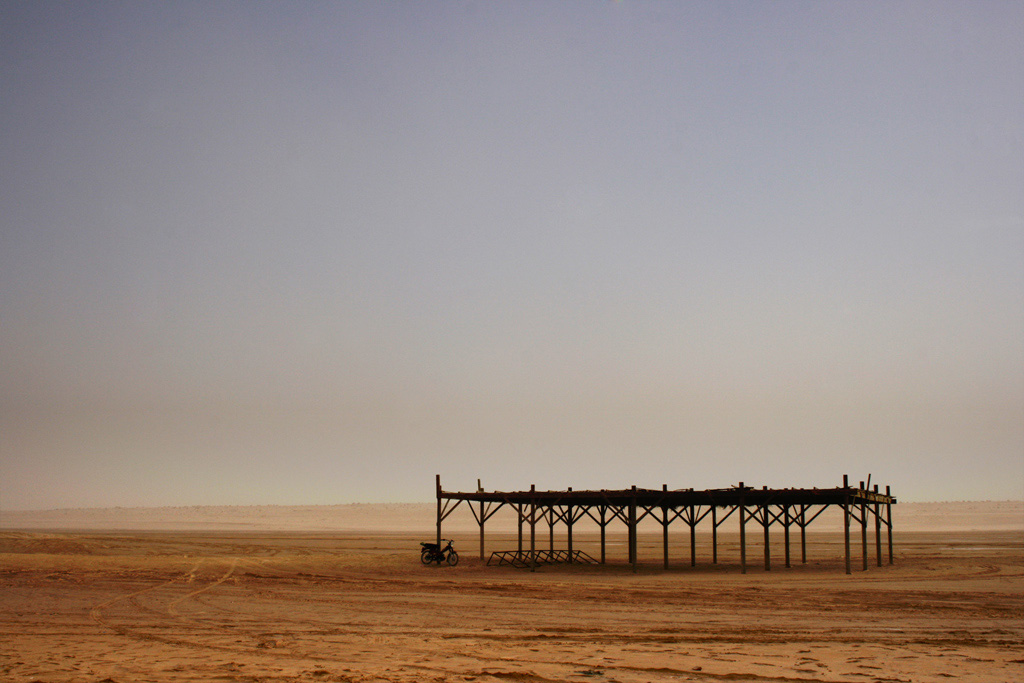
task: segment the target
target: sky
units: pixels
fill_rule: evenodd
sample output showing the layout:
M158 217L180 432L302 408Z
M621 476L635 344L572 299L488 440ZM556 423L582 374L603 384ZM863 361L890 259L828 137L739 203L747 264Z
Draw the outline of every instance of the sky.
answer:
M889 487L901 501L1024 499L1024 4L1016 2L161 2L1 2L0 7L0 509L430 501L437 473L447 491L577 488L838 487L844 475Z

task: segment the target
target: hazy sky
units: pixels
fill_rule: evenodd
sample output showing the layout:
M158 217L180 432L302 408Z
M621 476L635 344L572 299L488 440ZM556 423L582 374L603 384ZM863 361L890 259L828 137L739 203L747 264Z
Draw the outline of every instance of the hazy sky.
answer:
M840 485L842 474L887 485L903 500L1022 498L1024 490L1024 4L1017 2L622 2L210 3L0 2L0 508L223 504L300 504L431 500L436 472L447 489L587 488Z

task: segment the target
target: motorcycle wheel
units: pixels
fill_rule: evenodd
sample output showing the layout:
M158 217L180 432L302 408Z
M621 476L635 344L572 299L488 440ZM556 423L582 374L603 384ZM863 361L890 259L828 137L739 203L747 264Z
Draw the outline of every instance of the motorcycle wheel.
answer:
M458 564L459 558L458 554L453 550L448 553L447 558L447 562L449 566L455 566Z
M433 560L430 552L428 549L424 549L421 553L421 563L425 565L429 565Z

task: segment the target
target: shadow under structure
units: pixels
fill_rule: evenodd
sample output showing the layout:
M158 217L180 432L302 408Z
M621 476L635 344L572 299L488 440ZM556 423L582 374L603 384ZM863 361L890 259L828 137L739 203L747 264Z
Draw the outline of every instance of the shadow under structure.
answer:
M738 521L741 572L747 572L747 524L763 529L764 569L771 570L770 530L773 525L783 529L785 567L791 567L791 526L800 529L800 563L807 563L806 528L832 505L842 509L846 574L852 573L851 526L859 524L862 570L869 569L868 528L873 520L876 564L883 566L882 530L885 526L888 564L893 564L892 505L897 502L886 485L884 494L868 480L853 488L845 474L841 488L794 488L774 489L745 486L743 482L731 488L701 490L687 489L662 489L580 490L541 491L532 486L529 491L486 491L478 484L476 492L455 492L442 489L440 475L436 475L437 516L436 520L437 542L441 543L443 521L465 501L479 526L480 559L485 561L485 523L506 506L517 515L518 550L501 552L502 558L512 558L518 566L535 567L554 552L554 530L557 525L565 526L566 552L558 554L571 564L580 554L573 547L573 528L586 517L600 528L600 563L606 563L606 528L615 521L626 525L629 560L635 572L638 565L637 526L649 517L662 527L664 569L669 567L669 526L678 520L690 528L690 565L696 566L696 529L702 522L711 526L712 563L718 564L718 528L732 516ZM542 550L537 547L537 524L546 524L549 529L549 549ZM529 549L524 548L524 529L529 528Z

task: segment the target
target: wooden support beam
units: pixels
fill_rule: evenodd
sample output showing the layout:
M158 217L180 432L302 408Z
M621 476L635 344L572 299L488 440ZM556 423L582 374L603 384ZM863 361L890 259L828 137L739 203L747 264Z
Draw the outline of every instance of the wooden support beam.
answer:
M515 506L518 514L518 551L521 555L523 551L523 526L524 516L523 511L524 507L524 503L520 503Z
M536 550L536 499L532 497L530 504L530 544L531 566L531 571L536 571L536 559L537 555ZM535 493L535 485L531 485L531 494Z
M479 503L480 510L479 525L479 546L480 560L485 561L485 527L486 515L484 500Z
M567 545L569 561L570 565L573 561L573 527L574 521L573 514L574 515L573 506L569 505L567 508Z
M843 505L844 517L844 536L845 558L845 570L846 574L851 574L850 525L850 503L849 494L845 493ZM848 490L848 475L844 475L844 490Z
M712 560L713 564L717 564L718 560L717 545L717 529L718 525L717 518L717 506L712 505L711 511L712 519Z
M696 550L695 529L697 520L695 507L691 505L689 508L689 520L688 520L690 531L690 553L691 567L695 566L696 562Z
M663 568L667 570L669 566L669 508L663 503L662 508L663 542ZM663 493L667 491L667 484L663 484Z
M888 548L888 562L891 566L893 563L893 552L892 529L892 508L891 503L886 503L887 512L886 513L887 520L886 524L887 528ZM886 489L886 496L890 496L890 488L887 484Z
M507 504L511 507L516 507L506 501L490 501L480 500L478 509L473 507L472 502L467 502L467 505L470 509L479 526L480 538L480 557L482 561L486 558L485 549L485 523L499 510ZM447 504L442 511L442 520L446 518L462 500L458 500L456 505L448 508ZM517 509L520 516L522 512Z
M741 491L740 501L738 506L739 512L740 547L741 563L741 573L746 574L746 549L745 524L746 510L742 495L743 485L742 481L738 484Z
M867 538L868 534L867 525L867 505L861 501L860 508L862 559L862 570L867 572L868 566L868 555ZM859 488L862 493L865 488L864 482L860 482Z
M606 530L607 522L606 517L607 505L599 505L600 517L600 535L601 555L600 564L606 564Z
M790 525L791 523L789 509L789 505L783 505L784 546L785 566L787 568L791 568L790 537Z
M806 505L801 505L800 519L800 523L801 561L803 564L807 564L806 541Z
M768 506L766 503L761 509L763 527L764 541L764 555L765 571L770 571L771 567L770 554L770 515Z
M547 510L547 515L549 530L549 550L553 552L555 548L554 535L555 518L554 507L550 506Z
M439 549L441 547L442 525L443 518L442 515L442 488L439 474L436 474L436 486L437 506L436 529L436 542Z
M873 506L873 511L875 523L875 534L876 556L876 561L877 567L882 567L881 529L880 506L876 501ZM878 486L877 483L874 487L874 492L878 494Z
M629 526L629 555L633 568L634 574L637 570L638 561L637 554L638 545L637 538L637 511L636 486L632 485L632 496L630 500L629 507L628 528Z

